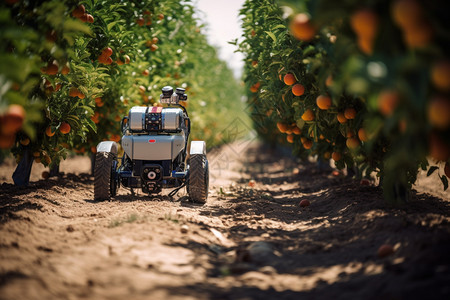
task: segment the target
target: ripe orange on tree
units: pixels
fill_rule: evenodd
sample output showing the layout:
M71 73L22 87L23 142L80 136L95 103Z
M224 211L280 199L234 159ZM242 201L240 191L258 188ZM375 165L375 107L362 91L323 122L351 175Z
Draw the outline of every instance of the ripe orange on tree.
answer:
M424 20L421 24L414 28L404 32L404 39L405 43L408 47L413 49L418 48L422 48L427 46L431 43L434 34L433 29L429 23Z
M394 111L398 105L400 100L399 99L399 93L393 90L383 90L378 96L377 100L378 102L378 108L382 115L387 116L391 116Z
M294 126L292 130L292 133L296 135L300 135L301 133L301 129L296 126Z
M351 138L347 138L346 142L346 146L350 149L355 149L359 147L360 145L360 140L359 142L358 138L354 137L349 137Z
M288 124L283 123L279 122L278 121L277 126L278 130L282 133L285 133L288 129Z
M17 136L13 133L14 134L3 134L1 131L0 134L0 149L6 149L11 148L14 144L16 137Z
M391 14L393 19L398 26L405 30L411 29L417 26L421 22L423 15L423 9L417 0L394 0L391 6Z
M342 155L338 152L335 151L334 153L333 151L331 156L333 160L337 162L338 160L339 162L342 158Z
M70 124L69 124L66 122L62 122L59 128L59 129L62 134L66 134L70 132L71 128Z
M303 139L302 142L303 147L306 149L311 149L313 145L313 142L311 140L307 139Z
M61 71L61 74L66 75L70 72L70 68L69 63L66 63L63 67Z
M363 142L367 142L369 140L367 134L366 130L364 128L360 128L358 131L358 135L359 139Z
M312 39L315 35L316 31L308 15L304 13L300 13L296 15L295 15L293 19L291 21L289 27L290 31L295 38L299 40L306 41L308 41Z
M31 141L30 140L29 138L22 138L20 141L20 145L21 143L24 147L25 146L29 145Z
M348 121L344 114L345 113L339 112L337 115L337 119L339 123L343 124L347 122Z
M307 109L302 115L301 118L305 121L313 121L315 118L314 113L311 109Z
M449 91L450 89L450 61L448 60L442 60L434 64L431 71L431 78L434 85L434 86L443 91Z
M428 107L428 117L430 124L437 128L442 129L446 129L450 127L450 100L441 96L436 96L430 100Z
M97 107L103 107L104 103L105 102L103 102L101 97L98 97L94 99L95 102Z
M298 83L294 85L293 85L292 89L292 93L296 96L300 96L304 94L305 90L304 86L302 84Z
M374 38L377 32L378 22L378 17L376 13L369 9L364 8L358 10L351 15L350 23L352 28L358 36L360 38L365 39L369 39L369 40Z
M284 83L287 85L293 85L296 81L295 76L291 73L287 73L284 77Z
M20 105L16 104L12 104L8 106L7 112L4 115L0 116L0 132L5 135L9 135L14 134L21 129L24 122L26 114L24 108Z
M84 5L80 5L72 11L72 16L76 18L80 18L84 15L86 11Z
M292 134L288 134L286 137L286 139L289 143L293 143L294 141L294 136Z
M319 108L323 110L328 110L331 106L332 102L330 97L326 95L319 95L316 99L316 103Z
M47 127L45 132L48 137L51 137L55 135L56 131L52 132L52 130L51 126L49 126Z
M345 118L349 120L354 119L356 116L356 110L353 108L350 107L345 109L344 114Z

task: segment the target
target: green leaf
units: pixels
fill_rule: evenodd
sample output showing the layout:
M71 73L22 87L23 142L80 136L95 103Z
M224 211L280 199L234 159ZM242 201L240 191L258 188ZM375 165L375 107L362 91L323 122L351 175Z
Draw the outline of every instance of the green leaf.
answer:
M434 173L438 168L439 170L439 167L435 166L431 166L433 167L430 167L427 173L427 177Z
M269 36L275 43L277 42L277 38L276 37L272 32L266 31L265 32L268 36L269 34Z
M71 19L66 19L64 23L63 22L63 27L64 31L66 31L71 32L69 31L78 32L82 32L90 36L94 37L94 35L90 27L77 20Z

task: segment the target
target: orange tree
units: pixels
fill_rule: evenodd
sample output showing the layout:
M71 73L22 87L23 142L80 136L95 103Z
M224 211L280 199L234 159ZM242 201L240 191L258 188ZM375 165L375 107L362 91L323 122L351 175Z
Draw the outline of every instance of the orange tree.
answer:
M260 133L273 141L283 141L293 145L294 151L301 156L316 155L325 160L333 159L338 168L358 166L360 177L376 172L380 177L385 197L391 201L407 199L409 190L416 179L419 169L428 169L428 174L438 171L439 177L447 188L450 150L450 68L448 54L449 46L447 18L440 8L439 0L427 5L417 0L371 1L348 1L344 3L327 0L307 1L280 1L262 0L246 2L242 10L244 35L239 49L247 55L245 72L249 98L253 107L253 118Z
M24 153L31 153L35 161L48 165L56 165L72 151L79 153L95 152L95 145L102 140L120 140L119 122L132 105L156 105L161 87L168 84L185 87L190 95L190 110L195 120L193 134L194 138L205 139L210 147L227 141L220 134L218 122L227 122L232 110L240 110L240 87L225 64L218 59L214 48L208 45L201 31L201 22L194 17L194 7L187 1L181 3L175 0L131 1L58 1L54 0L38 1L10 1L0 3L2 34L0 77L3 86L0 95L0 149L11 149L19 162ZM1 157L5 155L7 150L1 150Z

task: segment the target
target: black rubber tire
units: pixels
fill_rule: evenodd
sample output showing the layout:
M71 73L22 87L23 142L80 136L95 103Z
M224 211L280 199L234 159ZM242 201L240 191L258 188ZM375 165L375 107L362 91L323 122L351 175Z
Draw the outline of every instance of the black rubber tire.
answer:
M115 187L112 179L112 168L115 157L112 153L104 152L100 152L96 154L94 174L94 200L109 200L113 194L112 192Z
M209 172L208 163L206 155L199 154L195 154L190 157L189 162L189 176L188 191L190 199L194 202L202 203L206 203L208 195L209 183Z

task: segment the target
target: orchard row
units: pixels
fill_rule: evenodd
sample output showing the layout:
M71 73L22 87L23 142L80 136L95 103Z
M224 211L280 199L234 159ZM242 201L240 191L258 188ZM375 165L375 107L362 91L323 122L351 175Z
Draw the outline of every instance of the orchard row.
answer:
M386 198L392 201L406 200L421 168L441 180L445 189L448 185L450 148L450 41L448 33L449 21L442 8L442 1L399 0L387 1L340 1L324 0L302 1L283 1L287 6L281 6L277 0L247 1L242 10L244 36L239 48L246 56L245 78L248 85L248 96L253 109L252 117L259 134L271 143L289 143L300 157L316 156L321 160L333 160L338 168L357 168L359 177L369 177L375 172L380 179Z
M222 124L226 125L233 110L241 107L240 94L241 88L224 62L217 58L216 49L208 44L202 30L203 26L190 2L170 0L124 1L90 1L56 0L34 1L9 0L0 3L0 34L2 41L0 48L0 149L0 160L11 150L19 162L26 151L32 153L34 161L53 166L73 151L80 154L96 152L96 144L103 140L119 141L121 137L120 122L133 105L158 105L160 90L165 85L180 86L186 89L189 99L184 105L188 107L193 123L192 138L205 140L209 147L227 142L227 137L221 134Z

